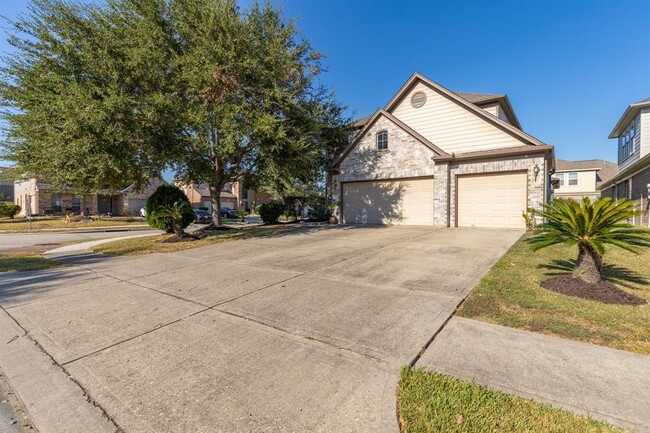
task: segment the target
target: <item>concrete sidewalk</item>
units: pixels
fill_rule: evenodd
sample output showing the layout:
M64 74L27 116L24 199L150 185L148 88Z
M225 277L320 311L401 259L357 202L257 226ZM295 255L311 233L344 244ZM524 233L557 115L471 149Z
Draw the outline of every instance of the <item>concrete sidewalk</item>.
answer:
M50 250L46 251L43 255L49 258L72 255L89 252L90 248L99 245L116 241L133 238L146 237L158 235L162 233L162 231L155 231L149 230L145 233L141 234L135 234L119 237L109 238L96 240L80 243L68 245Z
M465 379L510 393L544 402L640 432L650 432L650 356L643 355L491 324L454 316L418 361L416 367Z

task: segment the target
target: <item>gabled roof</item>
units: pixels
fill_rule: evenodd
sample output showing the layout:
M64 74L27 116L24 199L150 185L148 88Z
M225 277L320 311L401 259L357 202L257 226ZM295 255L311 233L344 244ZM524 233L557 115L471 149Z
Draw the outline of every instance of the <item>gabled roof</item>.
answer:
M438 84L416 71L407 81L392 99L388 103L384 109L389 112L400 102L403 97L416 83L421 82L445 97L470 111L507 133L531 145L537 145L546 146L546 144L524 132L516 126L512 125L485 111L475 104L470 102L466 99Z
M623 134L625 129L633 118L638 114L641 109L650 107L650 98L647 98L632 104L627 107L625 111L616 124L610 134L608 138L616 138Z
M430 149L439 157L448 158L448 154L404 123L382 108L379 108L373 115L369 116L369 120L364 123L363 127L330 167L336 167L350 152L358 143L361 139L380 117L385 117L400 128L408 133L419 142Z

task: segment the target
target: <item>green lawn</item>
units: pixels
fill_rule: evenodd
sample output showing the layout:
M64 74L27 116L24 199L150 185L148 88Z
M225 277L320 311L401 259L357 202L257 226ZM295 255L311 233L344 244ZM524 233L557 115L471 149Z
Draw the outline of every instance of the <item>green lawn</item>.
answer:
M144 228L149 227L144 219L137 217L105 217L99 221L77 222L69 222L63 217L38 217L33 219L32 224L32 231L48 230L72 230L90 228L125 226L136 228L140 227ZM7 218L5 219L0 219L0 232L29 232L29 221L25 218L15 218L13 219Z
M411 433L466 432L471 433L494 432L562 433L569 432L621 432L625 431L606 424L534 401L510 395L481 386L447 376L429 373L407 367L403 369L398 389L398 415L402 433Z
M164 241L173 236L169 234L147 237L128 239L102 244L92 248L92 250L99 253L117 255L141 255L153 253L161 253L172 252L215 244L240 239L244 239L255 237L268 236L302 229L302 226L291 225L252 226L247 228L205 232L202 238L198 240L187 242L165 243Z
M38 270L61 267L66 266L66 265L52 260L46 259L41 256L42 251L32 251L28 252L16 252L0 253L0 272L26 271L33 270Z
M522 238L500 259L472 292L457 313L461 316L493 323L645 354L650 354L650 305L636 306L609 305L560 294L540 287L539 283L550 276L569 272L577 255L577 248L558 245L534 252ZM614 247L609 247L604 257L606 277L624 290L650 301L650 250L638 256Z

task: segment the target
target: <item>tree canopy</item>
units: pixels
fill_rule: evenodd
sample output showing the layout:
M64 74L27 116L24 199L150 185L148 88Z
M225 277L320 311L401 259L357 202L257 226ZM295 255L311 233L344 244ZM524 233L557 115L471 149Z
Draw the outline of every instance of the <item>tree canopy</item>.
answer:
M8 127L4 147L7 158L13 160L23 172L47 178L56 186L73 186L83 190L120 187L131 182L141 186L167 166L173 168L182 182L209 185L215 224L220 222L220 193L225 184L246 177L251 185L278 191L297 182L312 182L322 176L325 162L346 144L348 131L343 108L320 82L322 54L313 50L297 29L295 21L285 19L280 9L268 3L254 2L248 10L241 12L234 0L111 0L98 4L82 4L59 0L33 0L29 13L12 23L14 32L10 42L19 53L4 60L0 91Z

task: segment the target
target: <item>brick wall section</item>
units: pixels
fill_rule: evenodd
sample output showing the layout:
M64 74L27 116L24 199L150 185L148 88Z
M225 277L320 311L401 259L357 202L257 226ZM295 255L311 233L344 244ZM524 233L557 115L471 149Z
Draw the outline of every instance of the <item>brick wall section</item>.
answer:
M435 168L434 183L434 224L440 226L449 226L450 222L448 212L448 205L450 174L449 163L445 162L436 164Z
M435 153L385 117L380 117L366 133L357 145L340 164L338 182L361 180L389 179L410 177L429 176L434 175L434 163L431 158ZM377 150L376 143L376 134L382 131L388 131L388 150Z
M450 167L450 194L451 198L450 209L450 222L453 227L456 222L456 177L461 175L503 172L527 171L527 189L528 197L527 206L537 209L541 209L541 206L544 201L545 191L544 173L546 172L545 167L545 159L543 155L537 156L513 156L501 159L497 159L481 161L464 162L452 163ZM539 173L536 178L533 170L536 164L540 169Z
M650 166L638 173L631 178L632 187L631 188L631 198L636 204L639 209L644 214L635 219L634 223L648 226L649 211L648 198L648 184L650 184Z

